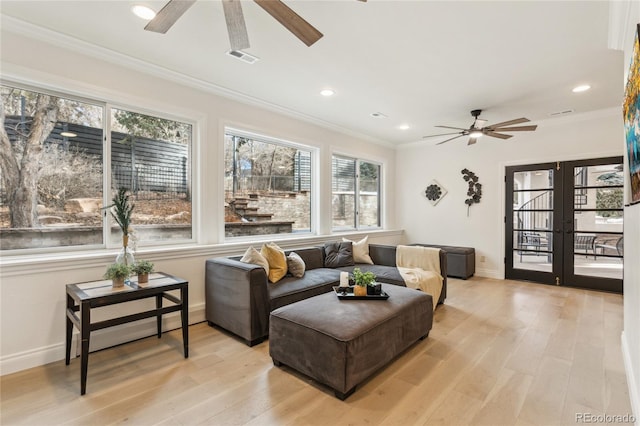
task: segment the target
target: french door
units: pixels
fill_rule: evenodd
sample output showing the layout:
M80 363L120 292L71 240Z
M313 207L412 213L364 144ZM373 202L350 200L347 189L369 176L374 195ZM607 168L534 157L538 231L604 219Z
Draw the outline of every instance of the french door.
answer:
M596 159L506 167L505 264L505 277L509 279L519 279L551 284L616 292L622 293L622 261L624 253L623 226L623 187L622 156Z

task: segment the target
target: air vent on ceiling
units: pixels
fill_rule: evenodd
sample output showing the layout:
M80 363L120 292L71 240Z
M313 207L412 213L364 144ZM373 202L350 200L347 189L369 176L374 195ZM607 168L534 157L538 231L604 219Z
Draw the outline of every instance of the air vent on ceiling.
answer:
M574 112L574 110L572 109L566 109L568 110L559 111L548 114L553 117L561 116L569 114Z
M245 52L234 50L230 50L225 53L228 55L243 61L247 63L252 64L258 61L260 59L257 57L252 55Z

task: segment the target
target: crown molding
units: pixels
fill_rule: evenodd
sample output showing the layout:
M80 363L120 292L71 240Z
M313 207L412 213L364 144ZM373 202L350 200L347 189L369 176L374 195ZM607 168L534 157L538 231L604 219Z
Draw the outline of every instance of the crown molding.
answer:
M633 25L632 10L633 2L631 1L609 0L608 48L610 49L623 51L627 40L627 30Z
M210 82L195 78L179 72L144 61L137 58L42 27L24 21L7 15L1 15L2 23L2 30L66 49L70 51L107 62L191 88L290 117L356 138L389 148L395 148L394 144L299 112L287 108Z

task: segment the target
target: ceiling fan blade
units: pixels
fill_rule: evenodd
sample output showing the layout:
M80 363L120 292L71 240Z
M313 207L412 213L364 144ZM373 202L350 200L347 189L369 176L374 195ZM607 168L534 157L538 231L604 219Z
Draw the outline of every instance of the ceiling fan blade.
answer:
M438 145L442 144L444 143L458 138L464 136L462 133L461 135L457 136L454 137L440 142L435 145Z
M146 30L161 33L163 34L167 32L184 13L194 4L196 0L170 0L156 15L156 17L149 22L144 28Z
M535 131L537 127L537 125L529 125L531 126L510 127L497 128L493 128L493 131L503 132L524 131Z
M503 122L494 124L487 126L493 129L500 127L502 127L514 124L518 124L527 122L531 121L526 118L518 118L520 119L516 119Z
M241 0L222 0L223 9L230 41L231 49L237 51L249 48L249 41L241 4Z
M421 137L424 138L434 137L438 136L449 135L455 134L462 135L462 132L453 132L449 133L437 134L432 135L428 135Z
M502 139L508 139L512 137L512 135L508 135L494 132L495 131L485 131L484 134L488 136L494 137Z
M454 129L461 130L465 131L469 129L456 127L446 126L438 125L433 127L443 128Z
M262 8L309 47L324 36L315 28L280 0L253 0Z
M476 143L477 142L477 138L470 138L467 145L471 145Z

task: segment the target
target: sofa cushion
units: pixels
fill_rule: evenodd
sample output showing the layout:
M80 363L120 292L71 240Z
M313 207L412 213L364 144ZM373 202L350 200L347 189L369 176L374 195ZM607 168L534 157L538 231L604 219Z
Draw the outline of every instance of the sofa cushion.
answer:
M324 264L325 268L335 268L354 265L352 242L328 242L324 244L324 251L325 255Z
M276 283L286 275L287 271L287 261L283 250L274 243L267 243L262 246L261 250L261 254L265 257L269 264L268 277L269 281Z
M332 291L332 287L339 285L340 274L339 270L324 268L317 268L315 269L306 271L303 277L299 278L287 276L282 279L276 284L267 286L270 300L270 310L296 302L317 295Z
M288 255L293 252L297 254L301 257L305 264L305 270L307 271L318 268L324 268L323 247L308 247L310 248L305 248L286 250L284 254Z
M356 242L343 238L343 242L351 242L353 251L353 258L355 263L373 264L374 263L369 254L368 236L365 236L361 241Z
M295 252L291 252L287 257L287 268L289 273L294 277L300 278L304 276L305 270L305 264L302 258Z
M376 276L376 281L386 283L402 286L406 286L404 281L397 268L392 266L361 264L356 264L353 266L343 267L337 268L341 271L346 271L350 273L357 267L361 269L361 271L365 272L369 271L374 273Z
M266 273L269 274L269 264L266 258L252 246L250 246L239 260L245 263L254 264L260 266L264 268Z

